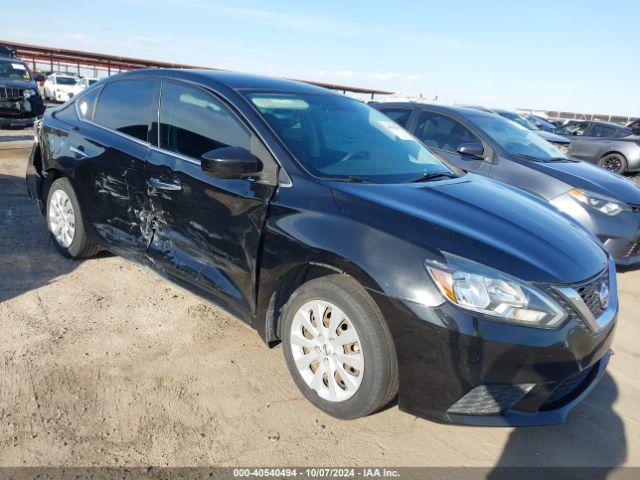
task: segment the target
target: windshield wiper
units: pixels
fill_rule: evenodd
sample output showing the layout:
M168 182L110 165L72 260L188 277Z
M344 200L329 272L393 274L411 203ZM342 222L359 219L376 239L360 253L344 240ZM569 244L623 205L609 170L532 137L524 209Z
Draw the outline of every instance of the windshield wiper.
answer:
M333 181L337 181L351 183L380 183L376 181L369 178L367 178L356 176L350 176L346 177L323 177L323 179Z
M512 155L514 155L514 156L525 159L539 162L540 161L544 161L540 158L525 154L521 154L517 153Z
M434 172L424 172L421 177L412 181L413 183L421 182L425 182L435 180L439 178L457 178L460 176L453 172L445 171L436 171Z
M572 162L574 163L578 161L578 160L570 158L571 157L553 157L549 159L546 161L551 162Z

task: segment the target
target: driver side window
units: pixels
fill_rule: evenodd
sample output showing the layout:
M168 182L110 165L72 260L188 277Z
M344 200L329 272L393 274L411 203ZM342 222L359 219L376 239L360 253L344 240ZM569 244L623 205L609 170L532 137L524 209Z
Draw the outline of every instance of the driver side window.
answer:
M163 84L162 97L160 109L160 148L174 152L199 160L202 155L212 150L227 147L240 147L251 150L251 133L220 100L210 93L199 87L167 81Z
M426 145L430 147L454 153L456 153L459 146L465 143L481 143L479 139L468 129L460 123L447 116L433 112L424 111L420 116L416 129L416 136Z

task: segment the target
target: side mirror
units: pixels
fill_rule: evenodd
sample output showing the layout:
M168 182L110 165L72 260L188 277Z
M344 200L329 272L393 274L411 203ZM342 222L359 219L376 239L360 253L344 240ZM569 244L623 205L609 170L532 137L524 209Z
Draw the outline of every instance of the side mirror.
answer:
M482 157L484 153L484 148L482 144L473 142L475 143L463 143L457 148L457 152L462 155L467 156L478 157Z
M203 171L215 177L228 179L237 178L241 178L247 175L254 174L260 172L263 166L261 161L247 150L240 147L224 147L218 149L212 150L202 155L201 160L201 167Z

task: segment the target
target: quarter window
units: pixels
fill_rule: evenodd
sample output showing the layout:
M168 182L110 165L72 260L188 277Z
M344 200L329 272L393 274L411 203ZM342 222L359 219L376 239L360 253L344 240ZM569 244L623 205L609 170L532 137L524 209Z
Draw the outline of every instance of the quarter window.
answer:
M407 109L382 109L381 112L400 125L406 127L411 114L411 110Z
M160 110L160 147L164 149L198 159L207 152L226 147L240 147L250 150L251 142L251 134L248 130L223 103L210 93L200 88L172 82L166 82L163 86Z
M481 142L471 131L461 124L449 117L433 112L423 112L420 116L416 130L416 136L428 146L439 149L455 153L461 144Z
M98 99L94 117L94 122L105 127L112 129L146 142L151 109L154 97L155 81L151 80L123 80L107 84L103 89Z
M99 93L101 89L97 88L82 97L77 103L77 108L78 114L81 119L91 121L93 118L95 103Z

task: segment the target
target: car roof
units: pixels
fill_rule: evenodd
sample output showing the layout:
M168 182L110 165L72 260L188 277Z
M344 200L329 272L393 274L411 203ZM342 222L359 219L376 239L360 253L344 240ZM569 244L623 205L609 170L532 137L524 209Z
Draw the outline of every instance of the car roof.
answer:
M369 104L377 108L385 108L389 107L394 108L404 108L427 109L434 111L439 111L445 113L452 113L460 115L464 117L467 116L483 116L495 118L496 114L495 113L466 106L452 106L437 104L432 104L417 102L381 102L375 103L376 102Z
M169 76L175 78L180 78L199 81L204 84L221 84L235 90L257 90L272 91L276 90L291 93L321 93L339 95L330 90L298 81L282 79L265 76L226 71L222 71L201 69L142 69L126 72L118 75L118 79L131 75L138 75L158 77L163 76Z

